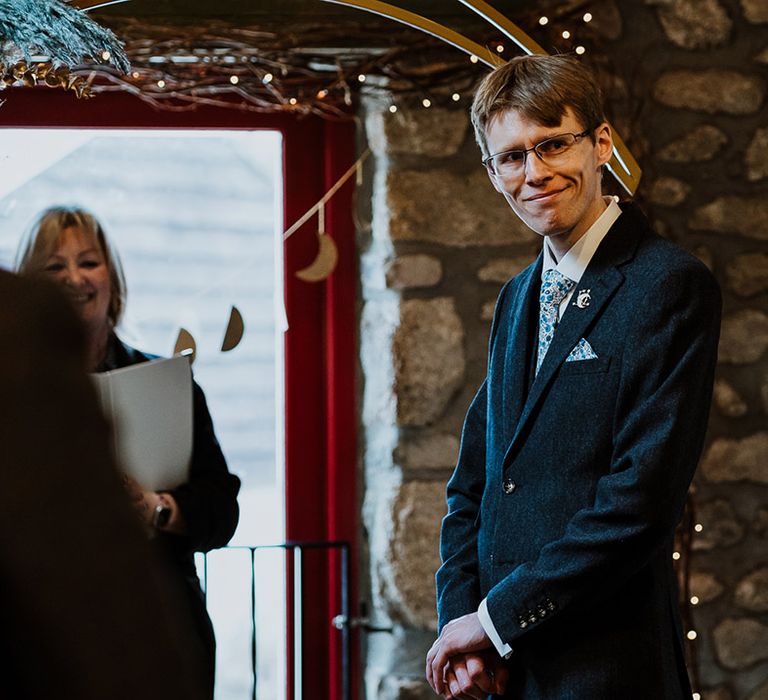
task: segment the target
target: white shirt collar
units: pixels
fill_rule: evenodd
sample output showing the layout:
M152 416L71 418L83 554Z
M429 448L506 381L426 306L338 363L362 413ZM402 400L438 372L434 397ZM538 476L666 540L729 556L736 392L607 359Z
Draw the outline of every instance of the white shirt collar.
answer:
M604 197L607 206L605 210L585 233L567 252L557 264L546 237L543 248L543 263L542 274L549 269L556 269L566 277L578 283L586 270L595 252L605 236L622 212L616 200L612 197Z

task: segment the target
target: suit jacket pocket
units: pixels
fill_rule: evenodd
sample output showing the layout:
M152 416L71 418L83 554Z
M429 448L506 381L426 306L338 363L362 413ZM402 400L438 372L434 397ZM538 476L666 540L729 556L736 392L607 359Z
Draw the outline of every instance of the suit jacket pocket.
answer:
M592 359L573 361L562 364L559 371L559 376L563 377L575 375L588 374L604 373L608 371L611 363L611 357L598 357Z

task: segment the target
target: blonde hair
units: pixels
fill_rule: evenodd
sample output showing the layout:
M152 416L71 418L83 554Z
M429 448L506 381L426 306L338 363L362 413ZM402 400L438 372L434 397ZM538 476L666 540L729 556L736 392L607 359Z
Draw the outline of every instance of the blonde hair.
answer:
M605 121L601 90L592 73L576 59L565 55L532 55L516 57L493 71L482 80L475 94L471 110L471 117L476 139L485 158L489 155L486 139L486 131L493 118L504 111L517 110L526 118L548 127L557 127L570 106L583 129L593 129ZM594 144L595 136L591 132L590 136Z
M63 231L69 228L77 227L93 238L97 243L104 257L110 279L110 299L107 315L113 328L119 323L125 306L126 294L126 285L121 262L116 250L107 237L103 228L94 215L80 207L53 206L42 211L35 220L19 247L15 266L19 275L28 276L40 274L51 256L59 245Z

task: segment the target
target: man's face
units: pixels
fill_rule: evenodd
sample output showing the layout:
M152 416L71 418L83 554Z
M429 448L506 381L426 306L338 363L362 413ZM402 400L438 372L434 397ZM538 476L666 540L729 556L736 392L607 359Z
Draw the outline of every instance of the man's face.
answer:
M544 162L533 150L528 154L516 173L500 175L488 172L493 185L505 198L518 217L533 230L543 236L553 237L553 243L560 242L566 249L580 238L604 210L601 189L600 167L610 159L612 148L610 129L605 122L593 130L597 143L592 142L589 134L577 140L566 152ZM559 126L547 127L530 120L516 110L509 110L496 116L486 130L486 139L490 155L515 149L530 149L545 140L566 133L579 134L592 125L581 125L569 107Z

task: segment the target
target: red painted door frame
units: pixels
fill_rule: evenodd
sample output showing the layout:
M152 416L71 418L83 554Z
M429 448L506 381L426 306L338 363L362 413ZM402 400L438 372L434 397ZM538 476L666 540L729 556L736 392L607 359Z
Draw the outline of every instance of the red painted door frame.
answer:
M344 540L351 544L351 614L356 613L357 577L358 498L357 494L356 319L357 271L352 204L354 177L328 202L325 213L326 230L340 250L337 269L322 283L304 283L294 273L311 262L317 252L317 219L312 219L287 240L284 248L285 304L289 327L285 335L285 440L286 536L288 540ZM70 93L44 88L6 90L0 112L0 127L275 129L283 134L284 218L286 229L318 201L355 160L354 127L351 122L331 122L312 117L264 114L207 106L184 112L158 111L128 93L109 93L81 102ZM340 611L337 590L339 579L334 567L308 560L306 567L312 581L303 590L307 627L303 647L304 697L320 700L341 698L341 657L338 632L329 622ZM360 680L357 645L353 639L351 697L355 699ZM289 671L288 687L291 692L294 682Z

